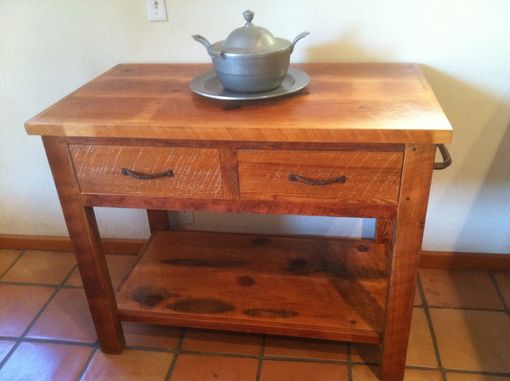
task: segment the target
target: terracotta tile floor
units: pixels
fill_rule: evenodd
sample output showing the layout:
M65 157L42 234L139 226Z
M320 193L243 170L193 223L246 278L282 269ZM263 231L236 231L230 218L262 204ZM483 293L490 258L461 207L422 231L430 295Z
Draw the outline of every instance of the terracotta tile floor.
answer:
M86 302L72 254L51 252L0 250L0 380L49 380L105 380L236 381L362 381L377 380L378 346L313 340L172 328L123 322L128 348L122 355L105 355L99 350ZM412 322L405 381L510 381L510 274L422 269ZM118 285L133 263L133 256L108 256L108 263L114 283Z

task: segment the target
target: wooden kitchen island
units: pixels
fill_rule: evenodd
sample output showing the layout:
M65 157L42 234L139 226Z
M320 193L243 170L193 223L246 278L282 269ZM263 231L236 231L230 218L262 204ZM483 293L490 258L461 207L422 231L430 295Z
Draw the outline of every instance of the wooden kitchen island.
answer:
M28 133L42 136L75 253L101 348L106 353L121 353L125 346L121 320L191 327L285 335L382 344L381 380L402 381L430 185L437 144L450 143L452 129L417 64L313 64L295 65L312 76L310 85L296 95L264 101L228 102L205 99L191 93L187 84L195 75L211 69L209 65L127 64L114 67L25 123ZM361 217L377 218L376 234L373 240L174 231L169 229L167 210ZM146 208L152 235L119 291L112 288L92 207Z

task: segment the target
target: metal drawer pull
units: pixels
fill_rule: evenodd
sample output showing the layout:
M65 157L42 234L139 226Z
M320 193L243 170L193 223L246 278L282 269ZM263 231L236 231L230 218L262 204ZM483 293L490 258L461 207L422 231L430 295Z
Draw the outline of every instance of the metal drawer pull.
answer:
M443 161L442 162L434 163L434 170L442 170L448 168L452 163L452 159L449 152L447 148L444 144L437 144L437 147L439 150L443 159Z
M174 177L174 174L172 170L170 170L163 172L152 174L147 174L139 172L133 171L127 168L122 168L121 170L121 174L127 176L137 179L142 180L146 180L158 178L163 177Z
M333 178L320 180L322 179L312 179L308 178L295 174L289 174L288 179L290 181L296 182L300 182L309 185L327 185L337 183L341 183L341 184L345 183L347 179L346 176L341 176Z

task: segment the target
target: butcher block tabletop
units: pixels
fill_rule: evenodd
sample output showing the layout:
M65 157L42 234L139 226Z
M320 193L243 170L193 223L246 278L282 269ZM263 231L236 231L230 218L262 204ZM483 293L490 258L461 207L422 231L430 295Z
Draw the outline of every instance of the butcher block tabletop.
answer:
M307 88L296 94L270 100L248 101L221 101L203 98L190 90L189 83L196 75L212 70L212 66L204 64L120 64L91 81L25 123L28 134L51 136L106 138L115 137L149 139L283 142L328 142L431 143L447 143L451 142L452 128L418 65L414 64L367 63L357 64L324 63L292 65L310 74L311 81Z

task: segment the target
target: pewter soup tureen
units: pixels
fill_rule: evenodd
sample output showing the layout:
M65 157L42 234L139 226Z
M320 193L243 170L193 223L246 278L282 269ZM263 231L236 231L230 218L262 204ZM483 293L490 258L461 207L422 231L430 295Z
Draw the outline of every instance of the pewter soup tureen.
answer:
M191 36L197 41L204 45L212 60L218 78L227 90L244 93L251 93L268 91L277 88L281 84L287 73L291 55L297 42L309 34L308 32L301 33L291 42L282 38L276 38L267 29L257 26L252 23L254 12L248 10L243 13L246 23L243 27L238 28L231 32L226 40L211 44L205 37L198 35Z

